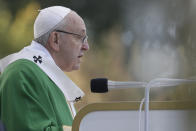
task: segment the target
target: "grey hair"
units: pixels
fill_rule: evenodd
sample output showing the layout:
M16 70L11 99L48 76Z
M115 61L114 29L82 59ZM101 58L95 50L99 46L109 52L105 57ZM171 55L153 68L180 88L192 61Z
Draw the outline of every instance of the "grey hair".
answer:
M48 32L44 34L38 38L37 38L33 40L43 45L47 45L46 44L48 41L49 37L51 33L52 32L54 31L48 31Z

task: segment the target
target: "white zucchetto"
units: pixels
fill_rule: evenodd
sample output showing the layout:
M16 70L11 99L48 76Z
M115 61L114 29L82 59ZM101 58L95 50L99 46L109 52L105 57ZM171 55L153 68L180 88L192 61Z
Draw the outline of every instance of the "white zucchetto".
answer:
M50 30L55 27L58 23L62 21L67 14L71 11L70 9L62 6L53 6L40 10L40 12L37 17L34 24L34 39L38 38L49 31Z

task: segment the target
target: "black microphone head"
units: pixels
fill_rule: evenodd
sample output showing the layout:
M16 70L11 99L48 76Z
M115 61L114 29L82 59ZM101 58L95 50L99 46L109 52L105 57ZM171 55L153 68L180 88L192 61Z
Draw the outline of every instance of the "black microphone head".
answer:
M108 92L108 79L104 78L95 78L97 79L92 79L90 85L91 83L91 92L98 93L103 93Z

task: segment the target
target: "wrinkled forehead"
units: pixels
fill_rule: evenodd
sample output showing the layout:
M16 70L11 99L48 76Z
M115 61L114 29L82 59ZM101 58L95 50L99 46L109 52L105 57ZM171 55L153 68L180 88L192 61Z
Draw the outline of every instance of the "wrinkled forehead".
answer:
M78 14L73 11L71 11L66 17L66 19L65 30L80 33L78 34L82 34L86 33L86 28L85 24L83 20Z

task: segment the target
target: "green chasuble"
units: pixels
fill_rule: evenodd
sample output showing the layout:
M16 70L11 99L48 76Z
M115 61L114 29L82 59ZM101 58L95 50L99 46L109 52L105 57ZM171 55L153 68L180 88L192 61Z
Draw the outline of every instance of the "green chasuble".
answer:
M8 66L0 76L0 117L4 125L5 125L6 131L63 131L62 126L64 125L71 126L73 119L70 112L68 105L66 102L64 95L61 91L51 79L34 63L28 60L21 59L14 62Z

